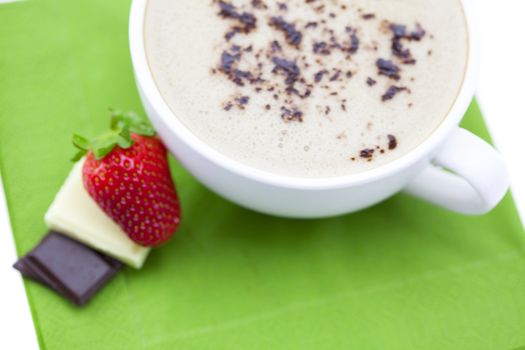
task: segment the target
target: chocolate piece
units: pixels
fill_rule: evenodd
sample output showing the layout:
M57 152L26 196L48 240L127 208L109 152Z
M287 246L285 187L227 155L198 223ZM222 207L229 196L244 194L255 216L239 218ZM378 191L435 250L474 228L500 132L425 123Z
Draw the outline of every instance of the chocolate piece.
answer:
M368 77L366 82L368 86L373 86L377 83L376 80L375 80L370 77Z
M15 269L22 273L22 275L29 278L34 280L35 281L50 287L46 282L44 278L43 278L36 272L35 272L27 262L26 258L21 258L23 259L18 260L13 266Z
M394 36L395 37L400 38L404 38L406 35L406 26L392 23L390 26L390 28Z
M251 3L253 7L257 9L261 9L263 10L268 9L268 6L261 0L252 0Z
M400 79L400 74L399 76L400 68L398 67L391 61L379 58L376 62L376 66L378 67L379 71L379 75L383 75L391 79L396 80L396 81Z
M296 108L289 109L283 106L282 105L281 110L282 111L281 118L285 121L295 121L302 122L303 120L303 112Z
M318 24L318 22L312 21L310 22L309 22L305 25L305 29L312 28L317 28Z
M322 41L320 42L314 42L313 47L313 52L317 54L328 55L330 54L330 50L328 45L326 42Z
M420 41L426 34L426 32L419 23L416 23L416 28L415 30L411 32L409 39L410 40Z
M282 48L278 41L274 40L273 42L272 40L271 46L272 52L282 51Z
M224 18L227 18L237 20L243 26L239 27L234 27L233 30L240 32L248 33L253 30L256 26L256 19L254 15L247 12L239 13L234 5L231 4L224 1L219 1L218 5L220 9L219 15Z
M346 50L350 53L353 54L357 52L358 51L360 42L358 36L357 38L356 30L350 27L346 27L346 32L350 34L350 47Z
M326 74L328 74L328 71L325 69L324 69L320 71L316 73L315 72L314 79L316 83L319 83L322 79L323 81L323 76Z
M274 73L281 71L285 73L286 77L285 83L288 85L293 85L298 79L301 73L299 68L295 62L291 61L278 57L273 57L272 62L276 65L272 71Z
M390 86L383 96L382 97L382 101L387 101L393 99L397 93L404 91L408 91L408 89L406 87Z
M232 102L230 100L229 103L228 101L224 107L225 112L226 111L230 111L233 106Z
M56 232L51 231L34 249L14 265L22 274L53 289L57 292L77 305L81 306L88 302L100 288L112 278L122 266L119 261L101 254L76 241Z
M397 140L395 136L389 134L388 136L387 134L388 144L388 149L391 150L395 149L397 146Z
M287 3L278 2L280 3L277 3L279 10L286 11L288 8L286 4Z
M341 74L341 70L337 69L336 69L334 74L330 77L330 81L333 81L331 82L338 80Z
M287 40L290 45L295 46L299 46L302 40L302 33L296 29L295 25L287 22L281 17L272 17L270 21L270 25L273 26L284 33Z
M236 101L241 105L246 105L249 101L250 97L248 96L242 96L236 99Z
M368 149L368 148L360 151L360 156L361 158L370 159L372 158L375 151L374 149Z
M393 32L392 45L392 53L401 60L403 64L415 64L416 62L411 53L409 49L405 49L401 41L404 39L410 41L420 41L426 34L426 32L419 23L416 23L416 27L414 31L408 33L406 26L397 24L391 24L389 29Z
M368 14L363 14L362 17L364 20L368 20L373 19L377 16L373 13L366 13Z
M221 68L226 74L230 74L232 70L234 63L240 59L240 55L239 53L233 54L231 54L226 51L224 51L221 56Z

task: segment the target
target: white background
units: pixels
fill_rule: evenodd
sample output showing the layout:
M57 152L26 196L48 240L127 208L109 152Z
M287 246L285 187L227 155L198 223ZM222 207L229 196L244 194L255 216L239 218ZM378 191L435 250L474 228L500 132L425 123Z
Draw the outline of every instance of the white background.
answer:
M488 124L497 146L507 160L513 181L512 190L523 220L525 216L525 39L525 20L523 16L525 12L525 0L467 0L477 3L478 21L482 47L481 54L481 69L477 95ZM0 278L1 282L0 289L0 349L16 349L29 350L38 348L37 342L22 281L18 273L11 267L15 260L16 256L3 194L0 189ZM7 0L0 0L1 4Z

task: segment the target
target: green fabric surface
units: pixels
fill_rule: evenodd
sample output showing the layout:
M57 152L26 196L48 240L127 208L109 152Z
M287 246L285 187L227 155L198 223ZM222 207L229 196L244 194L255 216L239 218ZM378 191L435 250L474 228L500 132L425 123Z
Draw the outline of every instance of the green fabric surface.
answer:
M42 349L384 349L515 349L525 345L525 233L510 195L491 213L482 217L468 217L448 212L402 194L366 211L334 219L302 221L273 218L245 210L209 192L178 165L172 163L183 207L184 221L176 237L163 248L153 251L142 270L125 269L83 309L78 309L44 287L30 281L24 282ZM107 107L142 110L134 82L128 48L127 29L129 0L35 0L0 5L0 165L19 256L31 249L45 235L44 214L71 167L70 135L77 130L92 135L107 125ZM485 138L489 137L476 104L471 106L463 125Z

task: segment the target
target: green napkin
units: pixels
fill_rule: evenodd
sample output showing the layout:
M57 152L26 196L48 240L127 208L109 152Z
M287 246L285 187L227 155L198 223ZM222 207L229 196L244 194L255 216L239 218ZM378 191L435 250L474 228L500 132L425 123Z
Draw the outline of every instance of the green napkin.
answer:
M247 211L212 194L173 161L173 169L183 205L184 222L175 239L165 247L152 252L143 270L125 269L83 309L77 309L46 288L27 280L25 284L41 347L47 349L377 349L513 349L525 344L525 234L510 195L491 214L481 217L467 217L448 212L402 194L372 209L329 220L299 221L274 218ZM127 42L128 0L36 0L0 5L0 164L18 252L23 255L40 240L46 230L42 217L71 167L70 135L77 130L92 135L107 125L106 108L110 107L142 110L134 83ZM478 108L473 103L463 125L489 139Z

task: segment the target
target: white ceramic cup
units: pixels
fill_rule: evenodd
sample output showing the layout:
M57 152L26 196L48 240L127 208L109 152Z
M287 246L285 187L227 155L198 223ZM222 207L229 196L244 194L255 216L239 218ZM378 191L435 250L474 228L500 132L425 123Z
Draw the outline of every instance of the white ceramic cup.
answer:
M209 188L224 197L247 208L278 216L305 218L326 217L349 213L374 205L402 191L457 212L467 214L482 214L492 210L501 200L509 188L509 176L501 156L488 144L473 134L458 126L474 95L477 60L477 43L474 30L472 0L462 0L469 28L469 60L460 94L445 119L429 138L417 147L400 158L387 164L365 172L336 178L312 179L289 177L263 171L241 163L220 153L199 139L180 122L164 101L154 81L146 59L144 40L144 19L147 0L133 0L129 28L131 54L139 92L146 110L154 126L169 149L184 166L201 182Z

